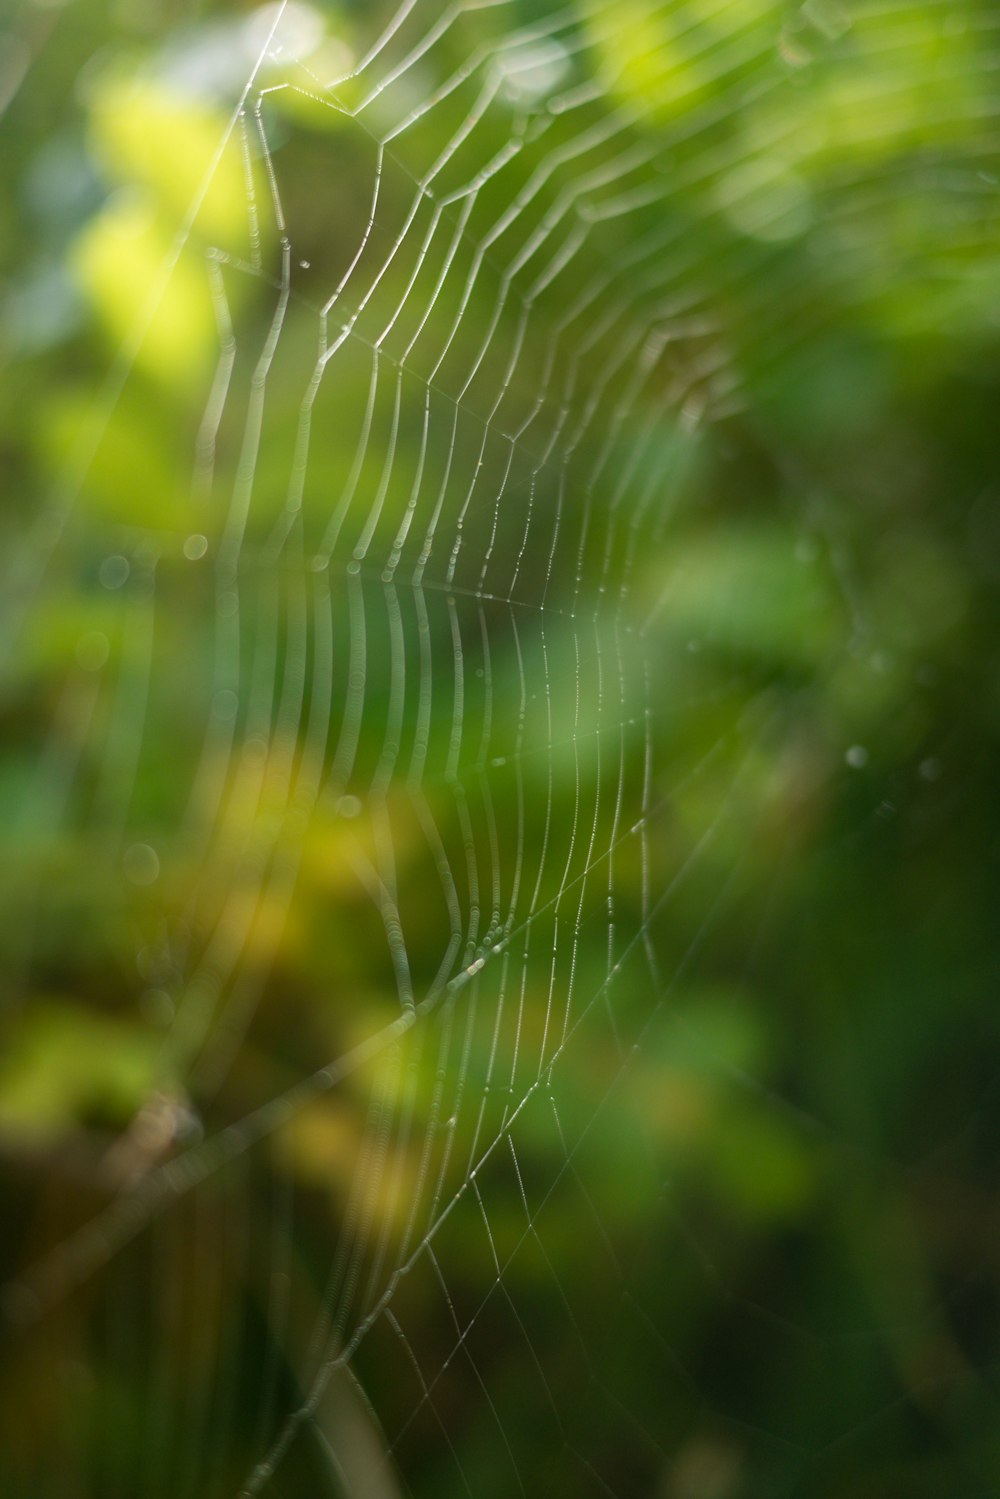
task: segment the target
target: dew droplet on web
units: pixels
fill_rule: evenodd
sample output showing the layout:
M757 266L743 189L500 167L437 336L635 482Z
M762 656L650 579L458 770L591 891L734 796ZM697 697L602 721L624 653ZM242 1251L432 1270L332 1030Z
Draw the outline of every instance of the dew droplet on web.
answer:
M106 589L113 590L122 587L130 574L130 564L128 559L120 554L114 554L105 558L100 565L99 572L99 580Z
M239 705L239 700L237 694L232 689L224 688L216 692L213 701L213 713L216 718L225 721L232 721L236 716Z
M140 886L149 886L157 880L160 872L159 858L152 846L146 843L135 843L124 852L122 863L124 874L131 883Z

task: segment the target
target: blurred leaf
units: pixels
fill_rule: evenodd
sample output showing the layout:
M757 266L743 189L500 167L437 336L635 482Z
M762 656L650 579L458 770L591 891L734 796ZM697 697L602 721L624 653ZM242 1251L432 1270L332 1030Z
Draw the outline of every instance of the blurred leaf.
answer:
M116 195L85 229L76 243L73 258L76 272L114 344L133 354L142 367L159 380L183 391L192 377L204 372L217 351L218 340L207 273L191 250L177 256L164 222L148 198L131 191Z
M159 1038L133 1024L103 1016L63 1001L37 1000L21 1020L0 1071L0 1125L27 1139L46 1144L95 1113L110 1125L124 1125L148 1097L156 1080L160 1049Z

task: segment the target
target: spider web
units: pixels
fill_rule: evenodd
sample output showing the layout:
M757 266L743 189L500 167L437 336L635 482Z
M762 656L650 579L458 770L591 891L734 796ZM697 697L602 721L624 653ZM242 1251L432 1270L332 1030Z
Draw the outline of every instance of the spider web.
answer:
M746 464L745 384L777 388L875 253L858 208L906 195L898 159L881 156L882 115L834 112L871 150L808 139L815 68L844 66L856 30L882 112L898 101L878 70L929 23L946 34L947 7L704 4L539 6L409 0L379 28L367 14L338 36L338 19L290 3L180 39L137 88L233 104L91 411L78 422L60 491L23 548L17 600L27 617L83 568L102 612L75 652L91 693L40 765L58 812L25 909L54 898L63 838L87 843L116 953L156 1046L149 1099L101 1157L101 1186L54 1205L6 1299L34 1349L86 1322L101 1365L116 1370L119 1405L89 1404L83 1373L63 1421L56 1440L81 1472L113 1428L120 1470L93 1473L94 1492L160 1494L633 1493L645 1488L690 1431L726 1432L719 1450L691 1447L669 1493L727 1494L735 1445L782 1446L748 1411L706 1411L697 1376L673 1354L671 1284L732 1298L725 1234L706 1245L674 1203L679 1141L695 1125L704 1079L847 1170L884 1171L770 1083L704 955L720 943L728 973L748 966L746 853L771 839L776 886L795 824L774 829L775 799L746 791L790 742L809 679L878 653L834 520L773 431L753 435L755 460L801 491L793 514L748 485L748 511L770 506L778 580L737 527L727 556L697 549L719 520L706 479ZM181 370L147 465L127 432L189 287L212 310L211 360ZM791 640L778 674L737 650L746 586L793 595L773 632L814 631L805 664ZM886 1311L850 1330L796 1326L740 1294L749 1333L834 1356L845 1341L886 1336ZM868 1390L858 1410L827 1413L802 1467L893 1402ZM982 76L997 53L989 19L938 65ZM812 773L823 782L865 764L865 745L834 742ZM919 129L944 139L985 112L970 85L967 119L937 118L931 89ZM823 275L802 286L784 248L809 234ZM125 510L105 503L106 473L127 465L135 492ZM645 47L624 33L652 27L645 94L633 84ZM20 971L45 966L26 925ZM625 1363L648 1370L648 1394L621 1377ZM996 143L985 125L963 165Z

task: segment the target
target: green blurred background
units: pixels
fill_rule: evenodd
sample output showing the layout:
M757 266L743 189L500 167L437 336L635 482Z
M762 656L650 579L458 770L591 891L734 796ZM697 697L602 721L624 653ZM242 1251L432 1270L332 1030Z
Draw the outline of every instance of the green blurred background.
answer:
M0 1486L10 1496L655 1495L663 1499L990 1499L1000 1493L997 923L1000 518L995 458L1000 368L1000 18L985 0L916 4L696 0L438 5L329 4L278 6L14 2L0 33L3 678L0 1122L4 1285Z

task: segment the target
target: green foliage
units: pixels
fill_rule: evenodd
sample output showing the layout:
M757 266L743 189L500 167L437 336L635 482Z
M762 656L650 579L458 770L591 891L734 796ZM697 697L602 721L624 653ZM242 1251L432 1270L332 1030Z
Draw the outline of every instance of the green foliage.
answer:
M32 1322L3 1368L5 1492L21 1495L237 1493L261 1447L261 1388L283 1415L301 1405L335 1245L349 1232L384 1271L409 1261L431 1139L443 1203L519 1105L512 1145L493 1150L440 1235L456 1317L482 1316L471 1342L529 1493L582 1493L566 1450L589 1443L612 1491L690 1499L994 1494L1000 1470L989 1405L997 1358L995 983L997 550L995 454L1000 216L995 160L1000 44L986 5L580 1L560 43L519 68L507 14L470 8L397 97L349 74L377 27L362 7L302 11L304 59L266 60L252 110L231 112L251 67L242 8L199 7L182 34L164 6L69 6L8 106L2 191L4 547L10 558L3 707L0 1152L12 1279L96 1219L48 1356ZM620 111L623 133L583 164L603 169L628 150L653 173L625 204L597 194L586 252L542 285L542 262L518 256L585 168L547 175L574 129L550 100L597 80L596 126ZM405 1439L414 1493L513 1493L480 1394L443 1380L439 1425ZM618 426L584 425L572 470L508 441L529 424L540 372L575 416L631 323L650 339L646 376ZM401 1277L394 1308L430 1379L448 1365L455 1335L425 1263ZM381 1323L357 1365L390 1436L427 1404ZM412 512L484 472L492 485L435 544L427 591L393 583L426 568ZM366 230L376 153L399 109L408 122L385 151L370 257L388 268L369 298L330 302ZM576 369L563 329L592 282L612 287L620 313ZM498 1283L542 1355L563 1433L527 1406L524 1339L505 1318ZM505 924L493 870L518 868L524 902L555 917L547 948L528 923ZM141 1376L106 1331L131 1296L160 1365ZM481 45L500 71L481 113L472 72L426 116L417 107ZM332 1493L321 1458L301 1441L273 1494ZM440 204L449 268L390 254L404 228L420 244ZM462 850L471 897L454 945L443 848ZM372 1100L412 1125L380 1176ZM262 1291L238 1251L270 1234L281 1273ZM333 381L318 360L320 325L329 345L347 328ZM355 1431L356 1493L379 1467ZM512 203L520 215L477 261L477 246ZM577 889L592 869L603 894L584 920ZM476 149L447 155L447 142L474 117ZM427 690L399 703L400 662ZM417 1025L369 1047L416 1004ZM490 163L465 222L470 174Z

